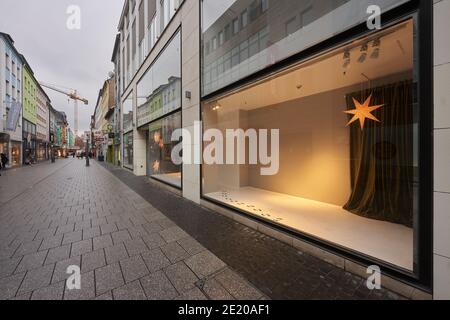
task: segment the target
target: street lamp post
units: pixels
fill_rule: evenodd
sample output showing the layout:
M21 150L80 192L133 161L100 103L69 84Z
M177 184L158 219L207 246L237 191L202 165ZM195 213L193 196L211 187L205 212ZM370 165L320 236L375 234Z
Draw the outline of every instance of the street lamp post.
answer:
M90 166L89 151L89 139L87 136L86 143L85 151L86 161L86 167L89 167Z

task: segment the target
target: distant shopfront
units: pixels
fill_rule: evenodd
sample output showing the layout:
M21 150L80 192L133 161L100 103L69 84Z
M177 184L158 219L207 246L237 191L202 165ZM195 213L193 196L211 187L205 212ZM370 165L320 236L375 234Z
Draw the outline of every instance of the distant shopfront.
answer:
M23 119L23 164L29 164L35 162L37 158L37 146L36 129L36 125L32 123L27 120Z

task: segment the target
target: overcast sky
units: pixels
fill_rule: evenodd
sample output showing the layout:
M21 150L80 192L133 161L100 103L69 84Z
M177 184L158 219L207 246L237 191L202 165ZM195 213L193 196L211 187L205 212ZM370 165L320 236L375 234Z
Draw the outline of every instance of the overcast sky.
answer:
M10 34L14 40L16 48L24 55L31 66L38 80L43 82L79 90L79 95L89 100L89 106L79 105L79 127L80 133L89 128L90 118L94 110L99 91L108 75L108 72L113 71L113 64L110 62L120 16L124 0L0 0L0 31ZM73 128L73 101L69 103L66 96L46 89L55 109L66 112L71 127ZM70 30L65 26L69 16L66 12L69 5L78 5L81 10L81 30Z

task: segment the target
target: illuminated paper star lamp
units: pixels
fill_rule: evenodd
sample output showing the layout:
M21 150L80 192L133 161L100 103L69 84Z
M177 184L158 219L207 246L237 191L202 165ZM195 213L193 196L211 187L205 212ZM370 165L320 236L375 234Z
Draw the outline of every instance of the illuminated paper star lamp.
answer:
M353 99L354 104L356 108L357 109L346 111L343 112L351 115L352 113L353 117L347 125L348 126L349 126L356 121L359 120L361 126L361 130L365 129L364 128L365 123L366 119L372 120L377 122L381 122L380 120L375 117L372 113L374 111L384 106L384 105L369 106L372 98L372 94L371 94L366 101L362 104L354 98Z

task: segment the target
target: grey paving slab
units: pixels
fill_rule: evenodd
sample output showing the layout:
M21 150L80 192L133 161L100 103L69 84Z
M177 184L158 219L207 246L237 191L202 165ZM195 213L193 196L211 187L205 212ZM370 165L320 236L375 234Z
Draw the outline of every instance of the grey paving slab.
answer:
M171 242L179 240L188 236L188 234L179 227L178 226L174 226L163 230L159 233L163 239L167 242Z
M128 254L125 247L123 243L120 243L120 244L113 246L105 248L105 252L107 264L112 264L129 258Z
M67 245L50 249L45 260L45 264L50 264L65 260L69 258L70 257L70 253L71 245L69 244Z
M19 289L18 293L19 295L39 289L50 285L53 272L55 266L54 264L50 264L40 268L32 270L27 272L25 277Z
M21 274L16 274L11 276L0 279L0 299L3 300L9 299L15 297L18 290L21 284L23 279L24 279L25 273L19 273Z
M152 273L163 269L172 264L169 260L159 248L158 248L142 254L143 259L147 266L148 270Z
M203 287L203 291L207 296L207 297L213 300L234 300L234 298L218 281L213 278L206 281L205 282Z
M141 279L140 282L145 291L146 295L149 300L171 300L179 295L177 291L174 287L171 282L167 277L164 272L158 271L147 276Z
M116 264L109 265L95 270L96 295L100 295L109 291L120 287L125 284L119 264L115 263Z
M106 265L105 254L103 249L87 253L82 255L81 262L81 272L84 273L100 268Z
M231 270L227 268L222 272L215 277L216 280L230 293L238 300L258 300L262 297L262 293L255 288L249 283L244 279Z
M161 250L170 261L171 263L175 263L187 258L190 255L176 242L171 242L161 247Z
M81 258L82 257L78 256L77 257L73 257L56 263L54 272L52 278L51 283L56 283L62 281L66 281L70 275L67 272L68 267L71 266L76 266L80 267L81 265Z
M198 288L194 288L175 298L174 300L192 301L207 300L207 298Z
M42 251L35 253L29 254L24 256L21 261L15 272L21 272L38 268L43 266L45 260L47 256L48 251L46 250L47 251Z
M143 277L149 274L149 272L144 261L141 256L137 255L127 259L123 260L120 261L120 264L123 275L126 283L129 283L133 281Z
M92 239L87 239L74 243L72 243L71 252L70 256L72 257L76 256L80 256L83 254L93 251L93 248Z
M131 237L128 231L126 230L120 230L122 231L118 231L111 234L113 241L114 244L119 244L131 239Z
M129 255L130 256L139 255L139 254L147 252L149 250L147 246L142 239L138 238L139 239L134 239L125 241L124 243L126 248Z
M80 289L73 289L71 290L66 287L65 286L64 300L90 300L95 298L95 282L94 271L90 271L92 272L85 273L81 275L80 283L81 287Z
M31 296L31 300L62 300L64 292L65 284L64 282L60 282L49 286L38 289L33 292Z
M113 241L110 234L105 234L107 235L104 235L93 238L93 244L94 250L97 250L113 246Z
M135 281L126 285L113 290L112 292L113 294L114 300L147 300L147 298L143 289L139 281Z
M185 260L186 265L200 278L203 278L211 275L226 267L226 264L209 251L203 251Z
M177 290L181 294L183 294L195 287L195 283L199 280L197 276L186 266L184 262L179 262L164 269L166 275Z

